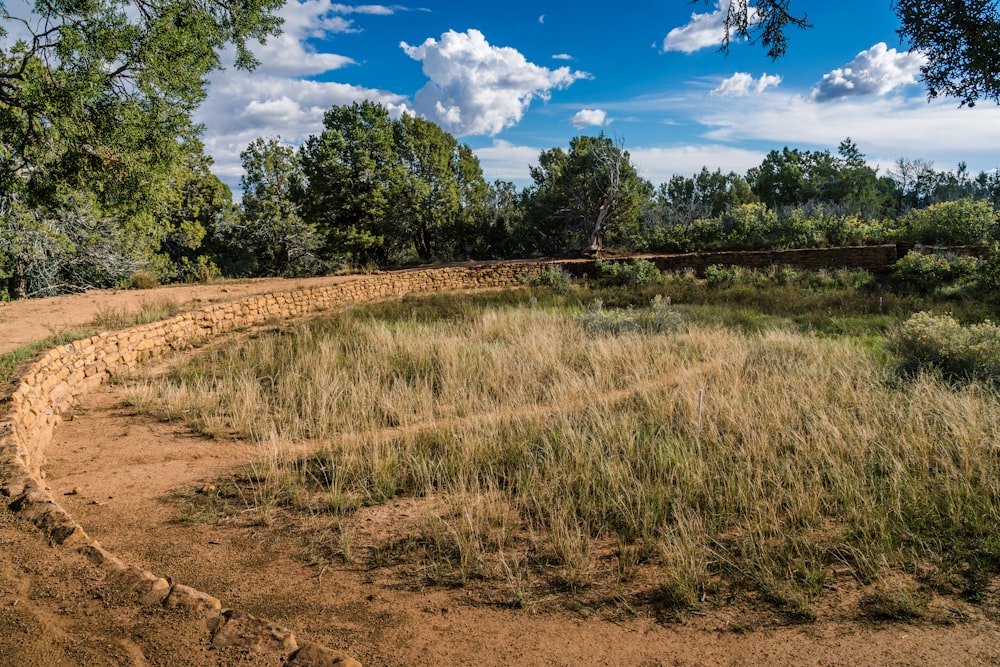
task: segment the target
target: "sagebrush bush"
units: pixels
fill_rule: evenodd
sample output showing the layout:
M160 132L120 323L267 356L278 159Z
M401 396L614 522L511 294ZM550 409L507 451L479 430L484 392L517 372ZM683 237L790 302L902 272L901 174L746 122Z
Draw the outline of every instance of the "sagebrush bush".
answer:
M939 369L948 375L988 382L994 384L1000 383L1000 327L989 320L969 326L963 326L950 315L935 315L925 312L915 314L900 326L891 339L892 347L901 357L904 368L910 369L933 368Z
M573 277L559 264L552 264L545 267L538 276L528 280L531 286L549 287L561 292L569 290L573 284Z
M903 219L904 230L910 240L922 243L953 245L966 245L987 243L1000 237L996 212L992 203L985 200L963 199L932 204L926 208L912 211Z
M910 252L893 264L893 277L899 286L924 293L929 293L939 289L973 282L982 261L975 257L954 255L950 253L938 253L928 254L916 252Z
M598 259L595 263L596 274L595 278L597 283L603 286L624 286L635 287L655 284L660 281L662 274L653 262L640 258L629 261L607 261Z
M615 335L629 332L668 333L676 331L682 326L683 319L680 313L672 307L670 298L657 295L652 300L648 308L638 310L630 308L624 309L605 309L601 299L594 300L580 318L585 331L591 335L610 334Z

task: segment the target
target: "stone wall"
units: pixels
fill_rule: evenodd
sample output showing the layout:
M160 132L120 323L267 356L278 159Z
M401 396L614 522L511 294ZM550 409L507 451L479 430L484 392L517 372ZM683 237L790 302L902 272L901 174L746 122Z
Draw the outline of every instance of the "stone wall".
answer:
M867 270L876 274L886 273L899 256L895 243L875 246L755 251L727 251L643 256L664 271L679 271L692 268L698 275L703 275L705 269L712 265L729 265L753 268L764 268L776 264L806 269L834 269L846 267ZM575 275L587 274L592 270L593 262L585 260L575 260L562 263L567 270Z
M542 263L507 263L503 264L393 272L330 286L250 297L189 312L165 320L116 332L109 332L56 347L45 354L22 375L0 424L0 493L7 497L10 507L42 529L54 543L73 548L103 569L115 584L131 591L139 604L191 608L203 613L216 647L235 641L268 647L287 658L287 664L358 664L346 656L311 643L300 648L289 630L233 610L223 610L219 599L124 563L103 549L54 499L44 483L44 455L56 424L77 397L99 386L113 374L133 372L147 359L191 346L207 338L274 319L285 319L311 314L340 305L393 298L416 292L517 287L544 269Z

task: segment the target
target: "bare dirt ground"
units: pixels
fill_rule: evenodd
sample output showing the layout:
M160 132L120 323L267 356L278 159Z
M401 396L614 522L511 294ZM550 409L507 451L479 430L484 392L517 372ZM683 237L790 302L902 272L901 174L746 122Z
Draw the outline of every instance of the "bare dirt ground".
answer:
M550 603L515 608L493 602L480 588L420 588L398 568L373 566L360 557L348 563L312 557L315 522L280 512L232 511L226 519L186 520L194 506L184 499L262 455L253 445L226 439L212 440L193 435L181 424L160 422L125 408L117 387L105 387L90 396L57 428L45 468L53 493L94 538L125 561L219 597L225 606L249 612L293 629L300 642L315 641L349 653L366 665L751 665L1000 665L1000 594L991 587L985 603L974 607L951 599L934 601L929 620L912 625L859 620L855 590L845 581L823 603L816 623L788 625L751 607L708 602L702 615L686 615L679 623L661 619L647 609L594 608ZM203 621L178 611L140 608L104 582L100 573L77 555L47 545L39 532L0 506L0 665L276 665L274 655L210 647ZM154 292L95 293L10 304L0 308L0 352L51 334L53 329L84 325L101 308L137 307ZM155 291L179 302L211 301L309 285L299 280L166 288ZM405 530L406 524L427 510L419 501L399 500L357 516L371 534Z

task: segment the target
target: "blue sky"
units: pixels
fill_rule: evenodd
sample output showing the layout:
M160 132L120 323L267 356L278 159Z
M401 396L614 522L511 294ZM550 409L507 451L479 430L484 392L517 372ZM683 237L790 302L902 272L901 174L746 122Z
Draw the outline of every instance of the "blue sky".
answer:
M543 149L567 145L575 135L604 133L620 138L645 177L658 184L676 173L691 175L703 166L742 173L759 162L768 151L786 146L833 150L850 136L872 163L887 171L898 158L932 160L936 169L953 169L963 159L973 172L1000 168L1000 108L989 102L960 110L955 99L928 101L918 78L921 56L899 40L889 0L792 1L791 10L808 14L812 29L791 31L788 55L772 63L758 44L734 43L728 56L719 52L722 13L728 0L690 3L685 0L603 3L510 2L502 3L441 2L392 5L349 5L320 0L290 1L281 12L286 21L284 35L254 49L263 64L251 74L229 68L212 76L208 98L197 116L205 127L206 150L216 159L216 173L236 190L241 172L239 153L256 136L278 136L293 145L322 130L322 113L331 106L366 99L382 102L394 113L415 113L439 123L475 149L487 178L529 183L528 168Z

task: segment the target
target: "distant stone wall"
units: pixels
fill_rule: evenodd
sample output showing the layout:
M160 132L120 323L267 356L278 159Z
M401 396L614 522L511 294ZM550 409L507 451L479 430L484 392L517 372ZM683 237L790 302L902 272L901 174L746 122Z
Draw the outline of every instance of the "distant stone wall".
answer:
M807 269L825 269L850 268L866 270L876 274L887 272L900 255L895 244L872 246L755 251L731 251L646 255L642 256L664 271L694 270L698 275L702 275L707 267L714 265L729 265L753 268L765 268L772 265L781 265ZM593 261L574 260L563 264L569 272L578 275L590 273L593 268Z

